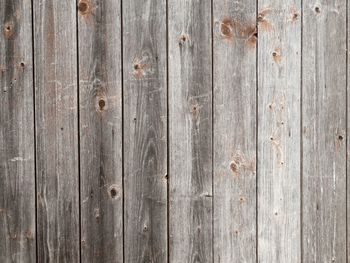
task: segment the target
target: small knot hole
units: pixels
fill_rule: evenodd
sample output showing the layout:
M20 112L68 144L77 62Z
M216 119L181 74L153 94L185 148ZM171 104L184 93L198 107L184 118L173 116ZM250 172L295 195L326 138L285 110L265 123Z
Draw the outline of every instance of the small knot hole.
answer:
M101 111L104 110L105 104L105 100L101 99L100 99L98 103L99 105L99 107Z

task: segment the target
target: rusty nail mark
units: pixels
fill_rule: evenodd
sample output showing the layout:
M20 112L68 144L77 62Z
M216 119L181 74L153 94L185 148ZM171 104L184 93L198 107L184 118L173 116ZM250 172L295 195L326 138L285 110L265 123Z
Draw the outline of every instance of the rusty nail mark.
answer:
M137 79L138 77L138 79L143 77L145 72L144 73L144 69L145 69L147 65L146 64L142 64L140 61L136 60L133 65L134 71L133 70L133 74Z
M5 26L4 30L4 34L7 39L11 38L13 34L13 25L10 23L6 23Z
M242 195L240 198L240 202L242 205L245 201L245 199Z
M280 49L279 48L275 49L272 53L273 59L276 63L278 63L282 60L281 59Z
M261 30L262 31L271 31L273 27L270 22L266 19L266 17L271 11L271 9L270 8L266 8L259 12L257 20L258 20L259 27Z
M189 36L185 34L182 34L179 38L179 40L178 41L180 46L182 46L189 38Z

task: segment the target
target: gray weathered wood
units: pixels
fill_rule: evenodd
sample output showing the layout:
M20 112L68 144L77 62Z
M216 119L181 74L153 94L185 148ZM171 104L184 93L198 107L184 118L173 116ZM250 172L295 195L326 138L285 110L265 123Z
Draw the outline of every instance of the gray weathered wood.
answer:
M153 0L137 0L133 1L123 0L123 69L124 83L123 88L124 102L124 204L125 262L157 262L162 263L167 262L167 116L166 55L166 2Z
M301 111L300 107L301 79L301 2L297 0L271 1L264 0L259 2L258 15L258 139L258 164L257 168L258 184L258 262L276 262L293 263L301 261L301 250L300 193L300 162L301 156L300 147L301 137L300 133Z
M79 189L78 158L78 132L77 109L77 87L76 16L76 1L35 0L34 5L35 86L36 138L37 145L36 149L37 163L37 226L38 262L79 262Z
M79 19L79 69L80 131L81 203L81 252L82 262L123 262L123 203L122 180L122 140L121 53L121 32L120 1L110 0L82 0L78 3Z
M211 0L196 1L180 0L168 2L169 43L169 54L168 58L169 68L169 179L169 199L170 204L169 220L170 262L213 262L212 243L212 123L212 49Z
M20 1L16 0L0 0L0 130L0 258L0 262L36 262L35 229L35 188L34 143L33 83L31 9L31 0Z
M224 0L214 1L214 82L214 248L215 262L256 262L256 149L256 44L257 40L256 27L256 0L236 2Z
M304 2L303 7L303 88L302 104L303 136L303 195L302 199L303 205L303 262L346 262L346 0L329 1L323 0L316 2Z

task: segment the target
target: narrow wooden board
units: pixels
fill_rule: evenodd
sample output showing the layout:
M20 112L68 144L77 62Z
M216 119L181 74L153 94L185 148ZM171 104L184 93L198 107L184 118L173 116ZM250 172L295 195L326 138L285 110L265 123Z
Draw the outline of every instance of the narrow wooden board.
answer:
M256 0L234 2L226 0L214 1L214 58L214 184L214 262L256 262L256 117L256 50L257 40L256 17Z
M81 182L81 250L82 262L123 262L123 203L122 180L122 121L121 50L121 1L109 0L79 0L78 5L78 16L79 28L78 32L79 50L79 93L80 115L80 160Z
M142 0L129 1L123 0L123 72L124 82L123 86L124 122L124 227L125 238L124 242L125 262L156 262L163 263L167 262L167 116L166 53L166 1Z
M36 262L35 195L35 176L34 133L33 76L32 53L32 24L31 1L27 0L20 1L16 0L0 0L0 194L0 262Z
M213 211L212 188L212 51L211 0L195 1L178 0L180 1L169 1L168 5L169 41L169 128L169 206L169 226L170 262L213 262L212 231L212 215Z
M301 238L300 201L301 169L300 165L301 155L300 147L301 139L300 129L301 113L300 103L301 85L301 2L297 0L271 1L264 0L259 2L258 16L258 148L258 262L276 262L293 263L301 261Z
M303 3L303 94L302 98L303 138L303 194L302 198L303 206L303 262L346 262L346 114L346 4L346 0L330 1L323 0L316 3Z
M37 163L37 228L38 262L79 262L79 189L78 156L77 82L76 2L73 1L33 0L34 5L35 87L36 137L37 145L36 149Z

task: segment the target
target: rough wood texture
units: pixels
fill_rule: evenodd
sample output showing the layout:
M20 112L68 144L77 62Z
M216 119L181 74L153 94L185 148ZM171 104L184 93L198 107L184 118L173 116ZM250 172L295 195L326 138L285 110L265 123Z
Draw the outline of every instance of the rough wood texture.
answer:
M350 93L346 87L350 70L347 64L350 25L348 0L245 0L79 0L65 1L43 0L0 0L0 262L47 262L86 263L90 262L225 263L280 263L347 262L350 251L347 215L350 219L350 191L347 186L348 127Z
M316 3L304 3L303 10L303 93L302 100L303 116L303 237L303 262L346 262L346 0L328 1L323 0Z
M301 261L301 253L300 190L300 144L301 140L300 129L301 114L300 107L301 86L300 82L301 76L301 4L299 0L271 1L259 1L258 16L258 32L259 36L258 49L258 173L258 262L276 262L293 263Z
M214 1L214 134L214 245L215 262L256 262L256 116L256 44L257 40L256 19L256 1L235 2L224 0Z
M34 6L35 83L36 140L37 172L37 214L38 254L37 262L79 262L79 185L78 162L77 82L76 23L76 1L36 0Z
M162 263L167 262L167 117L166 54L166 1L138 0L133 1L123 0L123 35L124 117L124 202L125 262L157 262Z
M34 145L33 81L32 52L31 1L27 0L20 1L16 0L0 0L0 130L0 258L0 262L6 263L11 262L35 262L36 253L35 238L35 188Z
M123 203L122 180L122 141L121 52L121 32L120 1L110 0L82 0L78 3L79 21L79 70L80 130L81 204L81 232L82 262L123 262Z
M169 150L170 157L169 162L169 199L170 203L169 222L170 262L213 262L212 243L212 99L212 54L211 1L207 0L201 1L194 1L180 0L178 1L169 1L168 11L169 35Z

